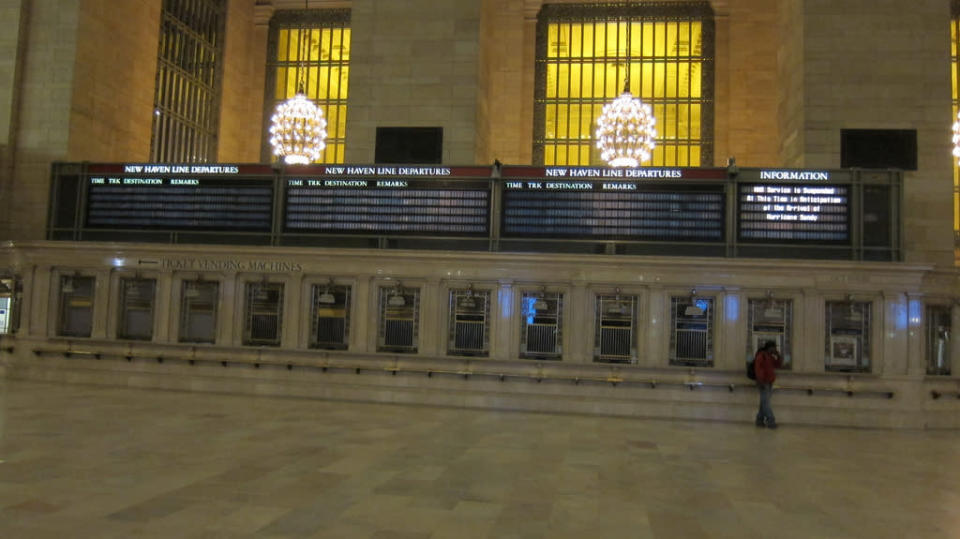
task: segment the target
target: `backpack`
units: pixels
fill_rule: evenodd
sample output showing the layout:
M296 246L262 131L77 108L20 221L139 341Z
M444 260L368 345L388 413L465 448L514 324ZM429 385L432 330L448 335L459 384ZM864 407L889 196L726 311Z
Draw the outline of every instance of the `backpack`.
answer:
M746 362L746 374L747 378L752 380L756 380L755 364L752 360Z

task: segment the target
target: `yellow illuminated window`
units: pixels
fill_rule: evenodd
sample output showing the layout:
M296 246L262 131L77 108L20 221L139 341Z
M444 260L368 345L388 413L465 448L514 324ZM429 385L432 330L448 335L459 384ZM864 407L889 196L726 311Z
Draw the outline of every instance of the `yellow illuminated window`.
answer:
M267 84L264 120L263 157L272 157L269 148L267 132L271 114L277 103L295 95L301 82L306 95L323 110L327 125L326 147L318 163L344 163L350 46L349 10L330 9L322 10L277 11L271 21L268 49Z
M951 21L951 70L952 92L952 122L956 122L958 113L960 109L960 67L958 67L958 58L960 58L960 45L957 44L960 37L960 2L952 2L953 15ZM953 178L954 225L955 241L960 246L960 166L954 157Z
M652 159L643 166L698 166L712 162L712 89L713 29L712 12L707 2L691 2L679 4L642 3L607 5L545 5L538 16L534 160L547 165L603 165L594 141L595 123L603 106L621 94L627 80L632 94L651 106L657 122L658 136Z

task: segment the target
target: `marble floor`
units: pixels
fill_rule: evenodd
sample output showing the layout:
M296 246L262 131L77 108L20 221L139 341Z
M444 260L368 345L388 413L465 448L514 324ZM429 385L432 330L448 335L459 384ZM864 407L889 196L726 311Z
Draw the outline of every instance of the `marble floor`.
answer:
M293 537L354 538L589 537L593 538L782 537L960 537L960 433L797 427L768 431L745 425L485 411L62 385L0 380L0 538L90 537Z

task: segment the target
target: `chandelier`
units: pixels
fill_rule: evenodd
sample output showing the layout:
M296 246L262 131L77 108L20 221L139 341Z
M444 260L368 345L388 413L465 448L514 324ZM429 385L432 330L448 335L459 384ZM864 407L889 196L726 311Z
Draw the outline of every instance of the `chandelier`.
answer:
M629 93L629 83L627 83L622 94L610 103L604 105L601 114L597 120L596 139L603 160L613 167L636 167L641 163L650 159L655 146L656 130L656 121L652 113L651 107Z
M326 130L327 123L323 116L323 111L305 96L302 81L296 95L278 104L271 118L270 139L274 155L282 158L286 164L309 164L319 159L325 146Z
M953 132L952 140L953 146L952 154L960 161L960 113L958 113L957 120L953 124L952 128Z
M286 164L309 164L319 159L325 146L326 130L327 123L320 108L308 99L304 90L305 85L304 76L306 69L301 55L303 50L303 37L306 29L300 28L298 38L298 69L300 76L297 92L294 96L278 104L271 118L270 141L275 156L282 157ZM305 0L305 10L310 8Z

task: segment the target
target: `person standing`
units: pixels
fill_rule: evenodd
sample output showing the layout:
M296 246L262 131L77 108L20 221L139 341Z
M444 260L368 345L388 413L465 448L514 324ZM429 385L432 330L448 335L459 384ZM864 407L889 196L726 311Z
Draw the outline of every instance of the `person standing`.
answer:
M754 367L759 395L759 408L756 418L756 426L774 429L778 427L771 405L771 399L773 388L773 384L776 378L775 369L783 367L783 361L774 341L766 341L761 349L757 351L754 360Z

